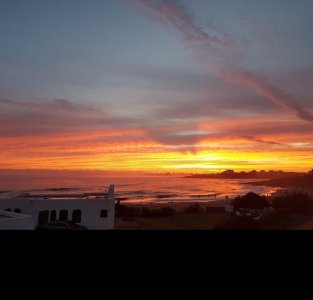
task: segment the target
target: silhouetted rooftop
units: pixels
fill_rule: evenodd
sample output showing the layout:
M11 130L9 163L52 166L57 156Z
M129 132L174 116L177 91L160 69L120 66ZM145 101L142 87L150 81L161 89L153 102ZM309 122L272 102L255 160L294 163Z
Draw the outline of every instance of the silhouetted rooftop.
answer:
M271 204L266 198L266 197L258 195L252 192L251 192L241 197L237 197L233 202L235 209L261 209L272 206L271 205Z

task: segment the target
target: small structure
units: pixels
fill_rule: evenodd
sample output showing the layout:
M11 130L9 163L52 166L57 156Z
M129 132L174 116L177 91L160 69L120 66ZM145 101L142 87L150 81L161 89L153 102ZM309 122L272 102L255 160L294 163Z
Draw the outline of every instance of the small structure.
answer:
M244 216L251 217L258 219L263 215L271 213L273 210L272 204L265 196L261 196L251 192L241 197L237 197L233 202L234 212L235 210L236 215L240 216Z

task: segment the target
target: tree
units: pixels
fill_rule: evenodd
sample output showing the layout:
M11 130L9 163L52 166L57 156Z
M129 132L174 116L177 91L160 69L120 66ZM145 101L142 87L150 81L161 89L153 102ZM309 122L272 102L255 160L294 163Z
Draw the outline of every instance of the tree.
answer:
M302 213L306 214L312 212L313 203L313 199L308 195L304 193L299 193L297 194L287 195L273 199L273 207L276 209L284 209L289 211L290 212Z
M191 214L201 213L202 211L200 204L196 203L196 204L191 205L186 208L185 209L184 211L186 212L184 213Z
M244 209L263 209L271 206L271 204L267 199L265 196L261 196L256 194L252 192L251 192L243 196L239 196L234 199L233 203L232 203L235 209L235 210Z

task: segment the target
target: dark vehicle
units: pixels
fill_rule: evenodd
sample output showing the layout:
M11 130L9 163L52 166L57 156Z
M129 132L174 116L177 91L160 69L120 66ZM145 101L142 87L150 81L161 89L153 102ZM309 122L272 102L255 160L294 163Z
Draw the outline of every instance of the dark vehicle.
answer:
M38 225L36 229L39 230L88 230L87 228L81 225L73 223L74 222L68 221L53 221L55 222L50 222L46 224L42 225Z

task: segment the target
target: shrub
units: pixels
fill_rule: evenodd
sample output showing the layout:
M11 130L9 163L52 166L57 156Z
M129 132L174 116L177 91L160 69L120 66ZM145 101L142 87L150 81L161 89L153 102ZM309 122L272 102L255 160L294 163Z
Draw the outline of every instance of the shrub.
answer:
M283 210L291 212L302 213L306 214L312 212L313 199L309 196L306 194L299 193L297 194L289 195L281 197L274 198L272 202L273 202L273 207L276 209Z
M258 229L258 224L252 219L247 217L243 217L233 216L233 217L221 224L214 228L217 230L253 230Z
M165 217L172 216L175 214L175 210L173 208L169 207L165 207L158 209L154 210L150 210L146 208L143 209L141 215L143 217Z
M201 213L202 211L200 204L196 203L196 204L191 205L184 209L184 212L188 214L192 214Z
M138 208L122 205L116 205L116 208L115 213L116 217L121 217L125 218L130 217L136 217L140 216L140 209Z
M206 212L209 213L223 213L224 211L224 207L206 207Z
M251 192L252 193L249 193L244 196L239 196L234 199L233 203L232 203L235 209L235 210L242 209L262 209L268 207L272 206L271 205L265 196L260 196L256 194Z

